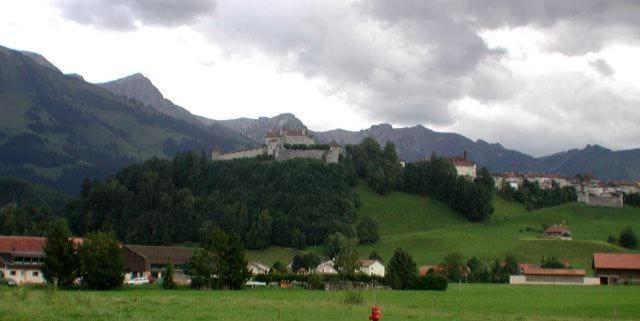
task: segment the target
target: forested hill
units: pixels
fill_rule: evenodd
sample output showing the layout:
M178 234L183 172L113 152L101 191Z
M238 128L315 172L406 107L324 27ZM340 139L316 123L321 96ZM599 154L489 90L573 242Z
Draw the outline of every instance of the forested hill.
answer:
M66 76L54 68L49 67L20 52L0 47L0 172L0 176L9 176L47 185L71 194L77 193L84 177L100 178L116 172L126 165L156 156L169 157L179 151L192 150L205 151L217 145L230 150L250 146L254 142L220 125L198 126L158 112L137 101L129 100L73 76Z
M241 237L248 248L261 249L271 245L277 245L302 248L308 245L320 245L329 234L339 232L349 236L354 234L357 199L352 189L357 179L341 164L326 164L318 160L300 159L282 162L264 161L253 159L211 162L198 153L178 153L173 160L153 159L125 168L112 178L104 181L88 181L83 184L80 198L70 206L69 221L72 231L79 236L95 230L114 231L122 241L139 244L173 244L187 242L197 242L215 226Z

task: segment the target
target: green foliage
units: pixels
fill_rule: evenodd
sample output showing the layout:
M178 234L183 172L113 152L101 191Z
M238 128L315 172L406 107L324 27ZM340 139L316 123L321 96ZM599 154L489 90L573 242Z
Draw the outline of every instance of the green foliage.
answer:
M375 249L373 250L372 250L368 257L368 259L372 260L376 260L382 263L384 262L382 257Z
M252 223L248 230L246 238L247 242L247 247L251 249L263 249L267 247L271 244L272 218L266 210L260 213L257 219Z
M311 290L324 290L324 286L322 276L320 275L315 273L311 273L308 278L308 283L310 291Z
M280 261L275 261L270 270L270 273L287 273L288 271L288 270L285 264L284 264Z
M619 242L622 247L629 248L636 248L637 246L637 239L635 234L630 226L628 226L620 232Z
M285 144L284 147L285 149L298 150L328 150L332 147L331 146L327 144L314 144L310 145L300 144Z
M470 181L467 177L458 176L455 167L447 159L440 157L435 157L427 161L407 164L404 173L404 180L405 190L410 193L433 196L437 199L445 202L453 209L465 216L468 220L477 222L488 220L494 210L492 202L493 190L493 186L489 186L493 180L487 170L481 171L482 176L474 182Z
M61 217L64 213L65 208L69 198L66 194L60 192L38 184L31 183L14 178L0 177L0 208L10 204L15 204L19 207L27 206L44 209L45 208L49 209L53 216L57 217Z
M43 249L45 256L41 270L46 281L50 284L55 285L60 288L67 288L72 286L78 275L79 264L75 247L65 220L56 220L47 235L47 240Z
M448 282L447 277L437 273L427 273L423 278L422 282L424 289L428 290L445 291L448 286Z
M214 263L214 258L212 253L202 248L198 248L194 250L186 271L191 276L191 287L198 289L202 289L211 288L213 285L213 277L215 272Z
M640 207L640 193L632 193L628 194L626 193L624 194L623 195L623 203L626 205L636 207Z
M335 268L338 273L343 277L345 277L353 275L358 267L357 262L358 258L357 247L359 242L357 238L345 238L341 243L337 254L335 258Z
M330 233L353 231L356 217L355 198L345 166L338 164L326 164L317 160L299 159L282 162L268 162L251 159L209 162L204 156L197 153L179 153L171 160L152 159L124 169L113 177L102 182L89 182L84 186L80 198L70 206L69 218L72 231L80 235L93 231L114 230L119 238L129 243L156 244L169 244L200 241L216 227L238 236L250 249L261 249L273 245L301 248L321 243Z
M163 274L162 279L161 285L163 289L170 290L176 289L177 285L174 279L174 267L169 257L168 260L167 266Z
M17 235L40 236L45 235L49 226L54 218L47 207L40 208L31 206L18 206L10 205L0 209L0 234L5 235Z
M541 266L542 268L551 269L557 269L566 268L566 267L563 263L559 261L557 257L553 256L548 256L550 257L543 257L541 261Z
M487 283L491 281L491 277L487 266L484 264L477 258L474 256L467 261L466 266L469 272L468 278L468 282L473 283Z
M521 187L517 190L503 187L500 191L505 198L514 200L520 203L525 204L528 210L532 210L564 204L577 201L577 194L575 188L569 186L565 187L553 186L549 189L542 189L538 183L539 182L531 182L525 179Z
M453 282L457 282L461 280L465 277L466 273L466 265L464 259L462 255L458 253L451 253L445 257L440 265L443 269L444 274L449 281Z
M321 262L321 257L317 253L313 252L307 253L299 253L295 255L292 261L292 270L295 272L303 268L309 272L315 269Z
M230 235L219 229L215 229L203 245L203 249L209 253L212 259L213 273L216 277L212 281L213 288L218 289L227 289L236 290L242 288L249 277L250 273L247 268L247 262L245 259L244 249L238 237Z
M486 167L483 167L478 171L476 180L474 181L484 187L486 189L492 191L495 189L495 182L490 172Z
M415 279L417 275L417 266L411 255L398 247L395 251L386 268L385 278L388 285L395 289L399 289L403 290L410 289L414 286Z
M380 194L386 194L400 185L402 177L402 168L397 155L395 145L389 141L385 145L383 150L376 140L370 137L366 137L359 145L348 145L345 149L349 165L352 166L357 175L367 181L368 185Z
M331 259L336 258L339 252L342 245L346 239L344 235L338 232L335 233L330 235L328 235L323 244L323 251L325 256Z
M357 235L359 240L361 244L372 244L377 242L380 238L378 233L379 227L378 223L369 216L364 216L360 221L357 226Z
M112 233L97 232L87 235L79 249L78 254L80 267L79 272L83 285L90 289L101 290L107 290L116 288L121 286L123 281L124 266L122 250L118 241Z

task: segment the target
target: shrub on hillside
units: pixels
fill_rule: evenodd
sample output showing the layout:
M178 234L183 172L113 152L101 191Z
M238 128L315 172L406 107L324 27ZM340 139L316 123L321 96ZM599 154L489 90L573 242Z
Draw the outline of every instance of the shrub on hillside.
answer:
M433 290L444 291L447 289L448 285L448 281L446 277L440 274L436 273L427 273L423 279L422 282L425 290Z
M80 275L83 285L90 289L99 290L107 290L116 288L121 286L123 281L124 265L123 257L119 242L112 233L97 232L87 235L79 249L78 254L80 266Z
M628 227L627 227L621 231L619 239L620 245L623 247L632 249L637 247L637 239L635 234L629 225Z
M372 218L368 216L364 216L360 221L357 226L357 236L361 244L371 244L376 243L380 239L378 231L379 227L378 223Z
M386 283L394 289L400 289L404 290L413 288L417 273L417 266L411 255L407 252L400 248L396 249L387 266L385 275Z

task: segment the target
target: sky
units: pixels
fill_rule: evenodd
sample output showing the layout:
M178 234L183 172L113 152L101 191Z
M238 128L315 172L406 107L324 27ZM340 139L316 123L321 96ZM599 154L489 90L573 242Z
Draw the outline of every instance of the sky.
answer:
M292 112L313 130L347 129L358 130L383 122L398 127L420 125L439 131L454 132L539 156L596 143L615 150L640 148L640 4L637 0L406 0L402 1L372 0L18 0L0 2L0 46L40 53L65 73L78 73L91 83L105 82L140 72L149 78L167 98L198 115L214 119L268 116Z

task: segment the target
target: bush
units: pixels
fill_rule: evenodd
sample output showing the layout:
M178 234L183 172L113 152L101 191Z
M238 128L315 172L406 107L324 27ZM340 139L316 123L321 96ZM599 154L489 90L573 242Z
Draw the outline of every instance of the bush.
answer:
M411 289L414 285L415 280L417 273L417 266L410 254L399 248L394 253L387 266L386 279L388 285L395 289Z
M308 276L308 281L309 289L312 290L324 290L324 285L322 277L319 274L313 273Z
M635 234L629 225L628 227L627 227L621 231L620 235L619 240L621 246L629 249L634 248L637 246L637 239Z
M120 287L123 281L124 265L122 251L119 243L112 233L97 232L87 236L79 250L80 274L83 285L90 289L101 290L107 290Z
M174 280L174 267L169 258L167 265L167 267L163 275L162 282L162 288L165 289L171 290L176 289L176 284Z
M364 216L357 226L357 234L359 241L360 239L360 244L372 244L378 242L380 237L378 232L379 228L379 224L375 220L368 216Z
M429 290L445 291L447 289L448 285L448 281L446 277L440 274L434 273L426 273L428 274L424 277L423 282L424 289Z

